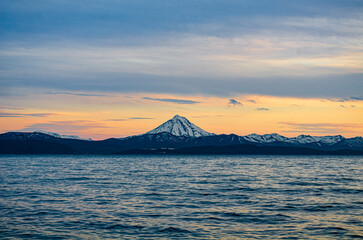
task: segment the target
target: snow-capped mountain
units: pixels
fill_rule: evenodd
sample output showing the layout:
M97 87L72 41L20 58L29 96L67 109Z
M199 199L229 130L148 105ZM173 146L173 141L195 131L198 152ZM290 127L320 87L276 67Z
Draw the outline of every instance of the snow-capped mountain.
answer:
M275 133L262 135L252 134L245 136L240 136L233 134L222 134L218 135L207 132L193 124L184 117L176 115L171 119L153 130L141 135L127 137L119 139L113 138L97 141L89 141L92 139L82 139L77 136L62 135L55 133L39 131L33 132L9 132L0 134L0 153L23 154L110 154L118 153L123 154L144 154L153 153L162 154L166 151L175 151L176 154L186 153L205 154L210 154L214 152L218 154L316 154L340 155L342 154L353 155L363 155L363 137L345 138L339 135L333 136L317 136L303 135L289 138Z
M340 135L332 136L319 136L301 135L294 137L289 138L275 133L270 134L266 134L262 135L256 134L252 134L244 136L239 136L235 135L235 140L233 137L227 141L231 141L232 138L234 144L238 143L242 144L245 143L258 144L262 145L267 144L273 145L280 144L301 145L308 146L306 145L325 146L331 146L340 143L344 143L345 144L351 141L347 139ZM210 133L198 127L192 123L184 117L176 115L172 118L158 127L144 134L145 135L151 134L168 133L174 136L181 137L188 137L197 138L202 137L217 136L216 134ZM360 138L353 143L350 145L360 145ZM222 137L217 141L224 141L222 135L218 135ZM131 138L138 137L136 136L132 136Z
M169 133L175 136L200 137L211 136L216 134L210 133L200 128L192 123L187 119L184 117L177 115L176 114L173 118L164 123L158 127L146 133L147 134L155 134L165 132Z

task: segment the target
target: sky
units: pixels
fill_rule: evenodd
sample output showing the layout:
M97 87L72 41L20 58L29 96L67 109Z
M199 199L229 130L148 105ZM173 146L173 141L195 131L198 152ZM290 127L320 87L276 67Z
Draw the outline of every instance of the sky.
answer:
M359 0L336 1L304 0L182 0L103 0L40 0L36 1L24 0L0 1L0 132L41 130L96 139L134 135L151 130L177 114L187 117L190 121L207 131L219 134L235 133L239 135L277 133L290 137L305 134L316 136L329 135L340 135L351 137L363 135L363 2Z

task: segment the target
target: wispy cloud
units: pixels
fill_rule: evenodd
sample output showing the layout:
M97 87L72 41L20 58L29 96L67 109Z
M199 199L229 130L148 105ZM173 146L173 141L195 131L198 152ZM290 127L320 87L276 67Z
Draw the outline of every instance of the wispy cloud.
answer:
M363 97L351 97L352 100L361 101L363 101Z
M15 110L24 110L24 108L15 107L5 106L0 106L0 109Z
M352 128L363 127L363 124L347 123L305 123L287 122L279 122L279 124L287 125L292 126L304 128L308 128L325 127L332 127L330 128L337 127L345 127Z
M128 119L133 120L144 120L153 119L155 118L143 117L132 117Z
M43 123L38 123L30 125L25 128L21 129L21 131L32 131L41 130L45 131L61 133L66 134L76 134L80 131L91 130L89 129L110 128L108 127L96 122L91 121L79 120L77 121L51 121Z
M244 105L240 102L234 99L229 99L228 106L241 106Z
M340 134L346 132L355 132L354 130L356 129L363 128L363 124L347 123L306 123L286 122L279 122L279 124L286 126L292 127L294 129L292 130L286 130L283 132L307 132L316 133L335 134Z
M345 102L349 100L346 98L342 98L344 99L326 99L332 102Z
M257 111L268 111L271 109L267 108L256 108Z
M107 119L103 121L122 121L137 120L146 120L153 119L155 118L143 117L132 117L128 118L124 118L112 119Z
M126 121L129 119L106 119L103 121L113 121L117 122L122 121Z
M76 96L93 97L114 97L113 95L107 94L100 94L84 93L67 92L46 92L46 94L55 95L72 95Z
M363 101L363 97L359 97L353 96L354 97L339 98L333 99L329 98L331 99L326 99L332 102L342 102L357 101Z
M191 100L179 99L163 98L155 98L145 97L142 99L155 101L166 102L180 104L196 104L201 102Z
M58 115L59 114L49 113L14 113L4 112L0 112L0 117L7 117L11 118L12 117L46 117Z
M191 116L191 118L213 118L228 117L232 117L234 116L224 115L193 115L195 116Z
M257 103L255 100L251 99L250 100L246 100L249 102L255 104Z

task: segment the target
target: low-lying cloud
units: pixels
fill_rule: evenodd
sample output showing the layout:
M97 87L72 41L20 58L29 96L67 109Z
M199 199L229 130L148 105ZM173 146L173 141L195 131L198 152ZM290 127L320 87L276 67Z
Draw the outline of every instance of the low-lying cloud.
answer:
M52 121L41 123L32 124L20 130L21 131L35 131L40 130L44 131L60 133L65 134L77 134L77 132L82 131L93 129L97 129L110 128L99 123L91 121L79 120L77 121Z
M110 119L106 119L103 121L122 121L137 120L146 120L153 119L155 118L145 117L129 117L131 118L126 118Z
M86 97L113 97L112 95L108 94L99 94L87 93L83 93L67 92L46 92L46 94L55 95L70 95Z
M347 97L343 98L331 99L326 99L332 102L344 102L359 101L363 101L363 97Z
M19 117L46 117L58 115L59 114L49 113L14 113L4 112L0 112L0 117L10 117L8 118L14 117L18 118Z
M279 122L280 125L287 126L293 128L292 130L286 130L282 132L300 132L315 133L334 134L340 134L346 132L355 132L356 129L363 128L363 124L349 123L306 123L286 122Z
M240 102L234 99L229 99L228 106L241 106L244 105Z
M191 100L179 99L163 98L155 98L145 97L142 99L148 100L164 102L179 104L196 104L201 102Z

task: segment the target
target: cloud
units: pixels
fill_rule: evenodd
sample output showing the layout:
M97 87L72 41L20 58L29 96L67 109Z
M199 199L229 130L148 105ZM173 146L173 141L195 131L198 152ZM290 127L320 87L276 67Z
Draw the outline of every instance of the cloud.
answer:
M229 99L228 106L241 106L244 105L240 102L234 99Z
M193 115L195 116L191 116L191 118L213 118L228 117L232 117L234 116L226 115ZM241 116L237 116L235 117L239 117Z
M133 120L144 120L153 119L155 118L143 117L132 117L128 119Z
M222 1L169 1L161 0L119 1L111 0L104 3L95 0L70 2L56 1L32 5L28 0L1 1L2 20L0 24L1 33L0 42L0 95L12 88L32 87L57 91L80 96L99 96L91 92L108 93L156 93L234 96L241 94L255 94L280 96L334 98L359 95L362 91L361 50L361 44L363 15L358 1L303 1L251 1L226 0ZM280 5L285 8L275 8Z
M257 111L268 111L271 109L267 108L256 108Z
M103 121L126 121L129 119L106 119Z
M332 102L342 102L357 101L363 101L363 97L345 97L347 98L333 99L326 99Z
M286 126L292 127L294 129L292 130L287 130L283 132L309 132L316 133L335 134L340 134L346 132L355 132L354 130L361 128L363 128L363 124L347 123L306 123L286 122L279 122L279 124Z
M58 115L59 114L49 113L12 113L4 112L0 112L0 117L11 117L9 118L14 117L46 117Z
M341 99L326 99L332 102L345 102L349 100L350 99L345 98Z
M363 101L363 97L351 97L352 100L361 101Z
M258 103L254 100L250 99L251 100L246 100L249 102L254 104Z
M155 98L145 97L142 99L148 100L157 101L173 103L180 104L194 104L201 103L196 101L190 100L178 99L162 98Z
M144 120L153 119L155 118L143 117L132 117L128 118L114 119L107 119L103 121L121 121L136 120Z
M0 26L3 35L7 38L15 39L19 35L25 35L36 39L36 36L69 37L85 40L103 38L120 37L130 35L153 34L166 34L170 32L180 32L210 34L218 35L218 33L227 35L243 31L250 32L255 29L260 30L267 27L272 29L276 23L280 28L297 29L301 31L314 31L318 34L323 34L327 35L331 32L344 31L346 27L353 25L352 23L337 27L329 25L330 21L351 15L355 17L359 16L361 6L359 1L329 1L325 0L319 1L307 0L302 3L283 0L277 0L273 2L266 0L255 1L251 0L239 1L241 0L207 1L184 0L184 2L159 0L149 1L144 0L136 1L120 1L110 0L104 3L94 0L90 0L84 5L84 1L76 0L70 2L58 1L46 2L47 4L32 5L29 1L21 0L17 1L2 1L1 6L4 18ZM269 21L264 24L255 20L260 20L261 17L274 18L277 21ZM298 16L299 20L292 20L280 23L279 18L290 18ZM304 18L316 18L319 20L304 20ZM274 6L285 6L278 9ZM322 27L325 31L318 31Z
M24 110L24 108L15 107L5 106L0 106L0 109L15 110Z
M81 93L65 92L46 92L46 94L55 95L71 95L78 96L95 97L115 97L109 94L97 94L85 93Z
M108 127L103 125L92 121L79 120L77 121L51 121L43 123L38 123L30 125L25 128L24 128L19 131L32 131L41 130L45 131L61 133L66 134L74 134L80 131L91 130L89 129L110 128Z
M340 105L340 107L345 108L345 106L344 105Z

